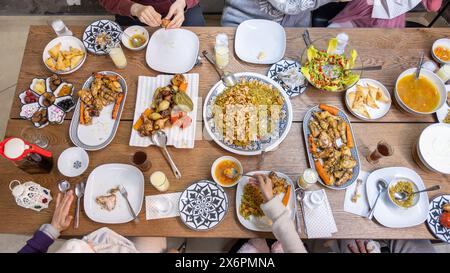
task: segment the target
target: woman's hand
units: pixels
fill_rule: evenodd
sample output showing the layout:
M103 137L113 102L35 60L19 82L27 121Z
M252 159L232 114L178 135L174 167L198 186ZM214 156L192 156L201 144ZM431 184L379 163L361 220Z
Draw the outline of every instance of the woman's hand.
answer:
M60 232L64 231L65 230L69 227L71 222L73 218L73 216L69 215L69 211L74 199L73 190L69 190L63 198L61 194L62 193L58 193L55 210L54 213L51 223L52 226Z
M266 202L272 199L273 197L273 184L270 178L264 175L256 174L258 175L254 175L259 179L256 179L250 178L250 183L252 183L256 185L260 190L263 196L264 202Z
M141 22L146 24L149 26L153 27L157 27L161 25L161 15L151 6L147 6L140 4L136 3L131 6L131 10L130 11L131 15L137 17Z
M184 0L176 0L170 7L169 11L165 19L171 20L167 28L180 28L185 19L184 13L186 6L186 1Z

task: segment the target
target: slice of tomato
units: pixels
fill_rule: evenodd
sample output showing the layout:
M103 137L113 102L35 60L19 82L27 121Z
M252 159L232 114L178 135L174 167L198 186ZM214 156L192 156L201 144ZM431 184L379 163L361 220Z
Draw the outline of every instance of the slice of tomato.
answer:
M448 212L443 212L440 217L440 221L441 225L447 228L450 228L450 213Z

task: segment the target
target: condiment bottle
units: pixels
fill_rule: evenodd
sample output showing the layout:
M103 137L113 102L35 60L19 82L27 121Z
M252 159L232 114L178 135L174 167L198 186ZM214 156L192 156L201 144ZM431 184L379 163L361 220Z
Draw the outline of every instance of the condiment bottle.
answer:
M62 20L58 19L53 21L52 21L51 25L57 36L72 36L73 34L67 27Z
M344 53L346 45L347 45L349 38L349 36L345 33L339 33L336 37L337 41L336 50L335 48L334 54L338 54L339 55Z
M163 172L159 171L155 171L150 177L150 183L159 191L163 192L167 191L170 185L170 184L166 176Z
M221 33L216 36L215 49L215 56L216 64L217 64L219 68L223 69L224 68L228 65L229 61L228 35Z
M26 172L30 174L49 173L52 169L53 165L53 161L52 154L50 151L43 149L36 145L31 144L18 137L10 137L0 142L0 155L9 160L19 168Z

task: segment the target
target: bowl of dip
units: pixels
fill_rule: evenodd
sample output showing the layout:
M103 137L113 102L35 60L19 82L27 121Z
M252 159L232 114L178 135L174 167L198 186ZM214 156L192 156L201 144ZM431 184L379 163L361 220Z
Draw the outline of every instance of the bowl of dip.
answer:
M121 37L122 44L129 49L134 51L138 51L144 49L148 43L149 39L149 33L144 27L135 25L137 26L131 26L124 30L124 31ZM137 42L133 43L131 42L133 38Z

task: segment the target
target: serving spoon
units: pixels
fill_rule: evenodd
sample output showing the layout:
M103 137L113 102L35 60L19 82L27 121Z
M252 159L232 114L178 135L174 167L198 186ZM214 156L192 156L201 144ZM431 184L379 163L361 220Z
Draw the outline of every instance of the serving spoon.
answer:
M235 179L237 177L242 177L242 176L256 179L256 177L252 175L240 174L236 168L230 167L232 168L228 168L223 171L223 174L227 177L231 179Z
M58 187L59 191L65 195L66 193L70 188L70 184L67 180L63 180L59 182L58 183Z
M421 69L424 58L424 53L423 50L420 54L420 57L417 68L416 69L415 78L416 80L419 79Z
M409 196L414 195L418 193L432 191L439 190L440 188L439 184L434 186L430 187L423 190L418 191L410 193L407 193L403 191L399 192L395 192L394 194L394 198L399 201L405 201Z
M227 71L225 71L218 67L218 66L208 51L204 50L202 53L205 57L214 67L218 74L221 78L222 82L228 87L231 87L236 85L238 81L234 75L234 74L231 73Z
M376 187L377 185L378 193L378 194L374 204L367 217L368 219L372 219L374 214L375 209L380 196L381 196L382 193L386 191L387 187L387 182L380 178L377 182Z
M152 135L152 139L153 143L157 146L163 151L166 158L169 163L172 170L176 178L179 179L181 178L181 173L178 169L173 160L167 149L167 136L164 131L160 130L159 130Z
M138 39L135 37L131 37L127 34L124 32L122 32L123 35L127 37L128 41L129 39L131 43L132 43L133 47L137 48L141 46L142 45L139 40L140 39Z

